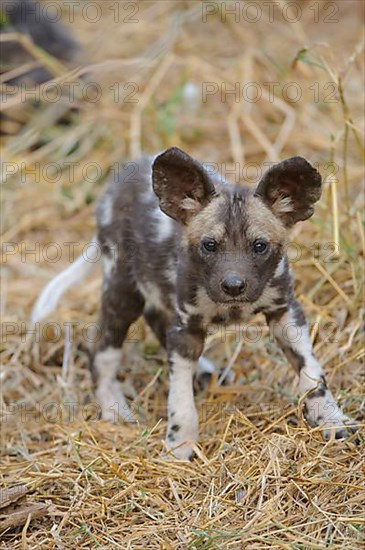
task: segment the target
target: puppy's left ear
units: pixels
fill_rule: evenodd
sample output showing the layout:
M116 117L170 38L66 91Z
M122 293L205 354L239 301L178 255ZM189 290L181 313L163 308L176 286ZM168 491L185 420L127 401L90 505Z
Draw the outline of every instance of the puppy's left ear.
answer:
M286 227L290 227L299 221L307 219L312 216L314 209L314 204L320 199L322 179L318 171L307 161L301 157L293 157L277 164L272 167L265 173L258 186L255 192L255 196L259 197L285 225Z

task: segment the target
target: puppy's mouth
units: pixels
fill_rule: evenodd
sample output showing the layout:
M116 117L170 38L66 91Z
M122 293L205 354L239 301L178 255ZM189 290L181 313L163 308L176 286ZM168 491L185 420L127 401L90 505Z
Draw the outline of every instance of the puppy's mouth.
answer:
M245 295L240 295L242 296L233 297L229 297L215 296L213 299L213 296L210 296L216 304L223 305L231 306L234 305L241 305L246 304L251 302L251 300Z
M247 293L237 296L231 296L219 294L212 292L209 288L205 290L212 301L218 305L227 306L227 307L232 306L242 306L253 302L252 297L247 296Z
M249 300L244 296L241 297L233 298L223 300L218 303L222 304L233 305L237 304L236 305L249 303Z

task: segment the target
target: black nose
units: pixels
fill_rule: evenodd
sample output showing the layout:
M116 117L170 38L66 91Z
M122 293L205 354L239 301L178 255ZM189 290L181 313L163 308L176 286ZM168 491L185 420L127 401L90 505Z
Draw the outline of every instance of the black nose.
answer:
M237 296L243 293L245 289L245 281L238 276L236 275L232 275L227 277L222 281L221 286L224 292L229 295L233 296Z

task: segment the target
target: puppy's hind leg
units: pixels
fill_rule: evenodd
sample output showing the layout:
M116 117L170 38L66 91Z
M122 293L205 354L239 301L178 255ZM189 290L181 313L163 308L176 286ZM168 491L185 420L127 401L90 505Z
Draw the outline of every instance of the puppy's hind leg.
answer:
M128 421L135 421L134 416L127 404L117 377L121 361L121 348L129 328L142 314L144 305L144 298L138 290L129 272L127 264L120 261L113 263L112 258L106 257L104 264L104 276L101 315L100 323L101 337L99 348L94 357L91 367L93 376L96 386L96 396L101 409L101 418L114 422L122 418Z

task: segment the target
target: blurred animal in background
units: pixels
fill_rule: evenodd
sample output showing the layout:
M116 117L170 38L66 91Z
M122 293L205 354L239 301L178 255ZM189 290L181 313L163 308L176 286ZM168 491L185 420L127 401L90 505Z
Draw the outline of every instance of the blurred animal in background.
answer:
M1 73L18 70L21 65L32 63L42 65L39 61L35 60L30 51L24 45L21 40L22 36L30 38L34 45L62 61L72 61L80 51L80 47L66 26L56 19L50 16L50 6L46 11L41 8L41 4L35 0L0 0L1 14L1 33L11 33L14 39L2 43ZM47 81L53 76L45 66L37 66L7 80L8 84L18 84L22 82L31 82L39 84Z
M69 64L75 61L82 50L68 28L60 21L57 13L52 14L52 9L56 10L56 6L48 5L46 11L41 3L35 0L0 0L1 16L1 63L0 68L2 88L2 100L6 105L6 99L14 95L18 87L23 86L29 90L48 81L56 76L51 66L56 67L57 62ZM18 102L15 109L7 109L2 114L2 134L16 134L21 127L24 120L23 112L29 102L23 101L21 106ZM64 116L65 106L61 111L60 116ZM55 105L52 111L56 111Z
M294 294L294 286L286 250L289 229L295 224L312 216L315 204L321 196L321 175L303 157L294 157L276 164L266 172L256 188L231 184L211 175L200 163L175 146L154 158L145 158L127 165L110 184L99 206L97 242L102 250L104 275L100 326L101 340L91 363L96 386L96 394L104 420L133 419L117 378L121 360L121 348L130 327L142 314L168 353L170 365L170 386L168 404L167 447L180 459L191 459L198 436L198 414L194 403L193 376L197 369L206 369L207 361L202 355L209 326L219 327L248 322L253 315L262 313L287 358L299 376L299 389L310 425L323 427L325 437L345 438L355 430L351 420L342 413L327 385L323 370L314 355L307 323L303 311ZM40 297L33 311L33 322L39 322L53 311L63 293L89 273L95 264L82 257L50 282Z

